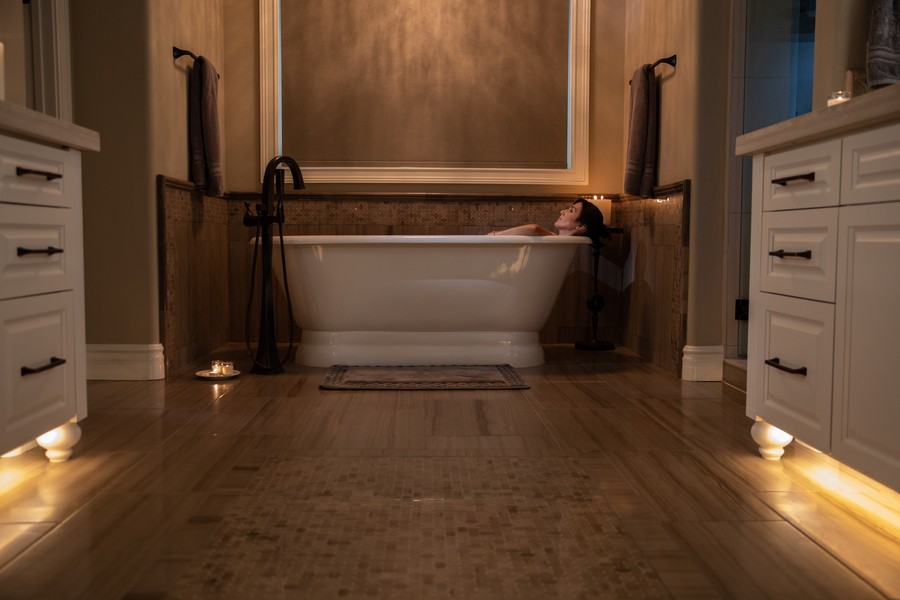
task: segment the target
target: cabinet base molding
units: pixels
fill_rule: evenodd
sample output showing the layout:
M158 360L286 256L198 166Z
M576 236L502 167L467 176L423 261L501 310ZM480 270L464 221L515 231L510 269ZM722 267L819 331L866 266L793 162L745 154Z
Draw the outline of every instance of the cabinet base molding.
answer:
M161 344L87 344L87 380L156 380L165 378L165 367L163 347Z
M724 346L696 346L686 345L683 350L682 370L681 379L689 381L721 381L723 377Z

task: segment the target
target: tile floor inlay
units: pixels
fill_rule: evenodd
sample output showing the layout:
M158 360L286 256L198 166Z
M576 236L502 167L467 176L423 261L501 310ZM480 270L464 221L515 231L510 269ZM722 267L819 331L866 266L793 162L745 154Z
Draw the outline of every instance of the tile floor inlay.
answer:
M564 458L386 457L325 457L267 458L241 498L233 505L211 538L207 552L183 573L173 597L214 596L228 598L319 596L359 596L376 593L408 597L493 597L538 598L581 597L650 598L669 596L662 583L619 522L588 473L573 460Z

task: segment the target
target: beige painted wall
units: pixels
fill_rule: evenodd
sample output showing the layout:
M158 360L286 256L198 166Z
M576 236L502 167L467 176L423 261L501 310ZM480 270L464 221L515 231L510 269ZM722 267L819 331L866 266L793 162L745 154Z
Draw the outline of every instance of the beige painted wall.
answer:
M227 42L224 49L224 58L230 84L227 89L227 100L222 117L230 142L224 155L224 171L227 177L226 184L228 190L255 191L259 190L260 170L259 112L260 108L259 83L259 12L257 0L224 0L224 38Z
M75 123L100 132L102 152L84 154L83 175L87 343L151 343L156 341L155 286L152 280L154 257L147 252L155 235L153 217L147 217L150 208L147 182L151 176L148 111L151 99L146 60L147 44L147 2L119 2L115 0L94 0L71 3L73 62L73 114Z
M21 106L27 106L26 77L27 68L25 24L25 8L21 0L0 0L0 43L4 45L3 52L4 64L0 66L0 70L4 75L4 81L5 101Z
M207 56L222 70L223 46L223 9L221 0L185 3L172 0L85 0L71 3L74 121L101 134L102 152L85 154L83 183L85 235L87 340L89 344L153 344L159 342L159 306L156 175L161 173L182 179L188 179L187 112L187 57L173 61L173 44ZM225 87L224 73L219 87Z
M813 96L812 106L813 110L826 108L829 95L835 91L845 89L845 72L849 69L865 70L866 62L866 50L871 14L872 0L816 0L816 15Z
M722 346L724 227L726 199L725 175L727 162L727 101L729 89L730 31L730 3L719 0L647 0L628 3L626 14L626 38L623 81L628 81L638 66L677 53L677 68L659 65L657 72L660 77L660 135L658 180L662 185L690 178L692 184L690 215L690 235L687 328L687 344L695 346ZM627 120L621 133L627 139Z
M224 64L224 12L222 0L205 0L201 2L185 2L181 0L146 0L148 5L148 62L151 80L150 125L150 158L153 169L152 178L148 183L149 189L153 190L155 211L155 178L158 173L185 180L189 179L188 111L188 93L189 73L194 60L188 56L173 60L172 45L193 52L210 60L220 75L218 82L218 105L221 143L224 152L228 145L227 125L222 117L230 79ZM224 183L228 188L227 172Z

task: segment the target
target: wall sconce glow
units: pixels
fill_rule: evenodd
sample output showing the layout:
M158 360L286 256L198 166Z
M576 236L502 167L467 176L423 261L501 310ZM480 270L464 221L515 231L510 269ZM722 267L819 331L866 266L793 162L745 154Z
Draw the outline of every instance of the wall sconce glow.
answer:
M37 443L46 450L45 454L50 462L63 462L69 459L72 453L72 448L79 440L81 436L81 430L79 426L73 423L67 423L36 438Z
M751 428L751 435L754 440L759 446L759 453L765 459L774 461L779 460L784 453L784 448L793 440L793 436L773 426L757 417L755 422Z

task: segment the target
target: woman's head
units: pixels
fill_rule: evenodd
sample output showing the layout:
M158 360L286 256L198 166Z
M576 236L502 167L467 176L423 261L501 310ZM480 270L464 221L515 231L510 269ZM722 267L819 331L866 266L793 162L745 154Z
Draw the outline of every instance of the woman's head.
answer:
M560 235L570 235L585 236L593 239L608 238L609 234L605 225L602 213L597 206L585 199L581 198L574 201L572 205L562 210L555 224Z

